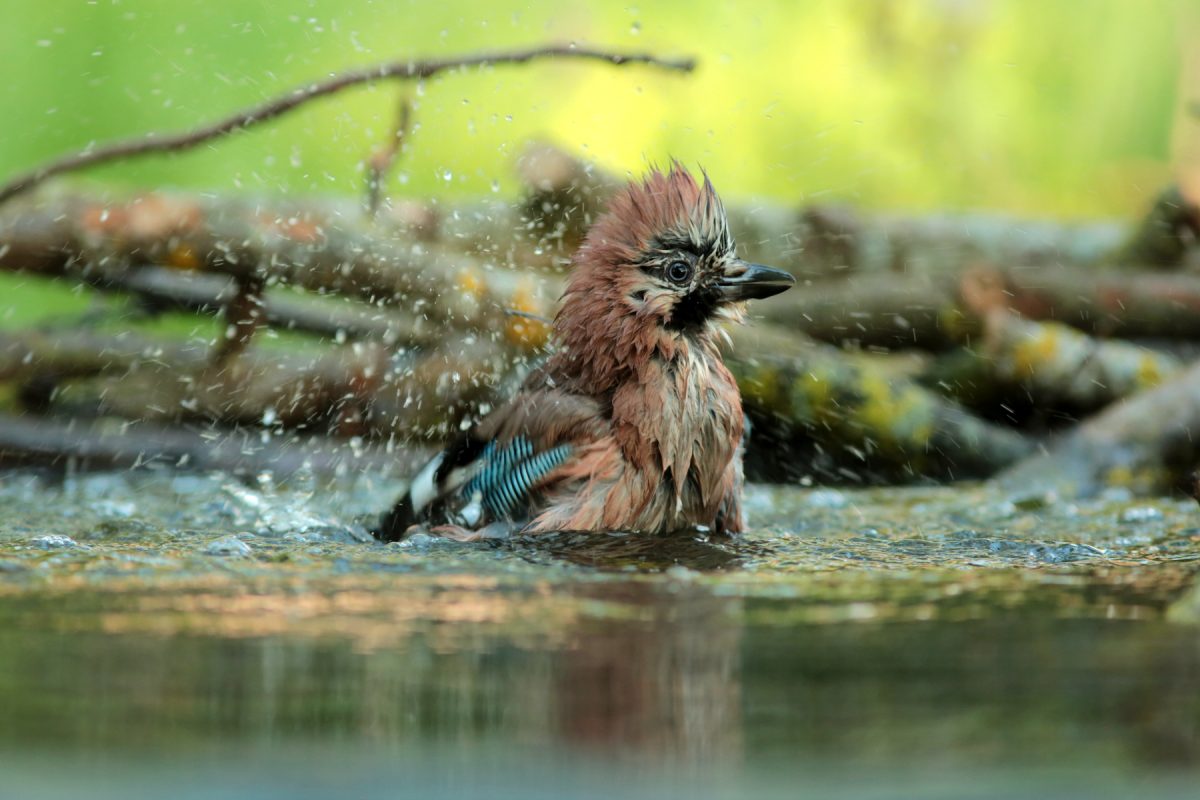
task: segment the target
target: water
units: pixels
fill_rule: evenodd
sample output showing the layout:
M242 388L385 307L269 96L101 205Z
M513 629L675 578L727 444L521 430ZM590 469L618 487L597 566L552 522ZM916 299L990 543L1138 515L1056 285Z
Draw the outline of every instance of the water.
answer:
M335 486L243 484L227 477L144 474L87 475L61 483L29 474L7 475L0 486L0 771L0 797L664 797L1128 797L1194 797L1200 772L1200 593L1192 584L1200 559L1200 512L1193 503L1110 496L1084 505L1006 497L982 488L841 491L751 488L746 501L755 531L734 543L691 537L575 536L470 545L428 539L387 547L360 541L361 515L385 507L397 484L365 478Z

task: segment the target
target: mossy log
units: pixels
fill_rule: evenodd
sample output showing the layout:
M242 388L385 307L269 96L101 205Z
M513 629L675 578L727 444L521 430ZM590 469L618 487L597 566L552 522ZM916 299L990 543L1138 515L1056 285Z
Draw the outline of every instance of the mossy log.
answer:
M1200 362L1197 362L1157 387L1116 403L1088 419L1058 439L1046 451L1016 465L998 477L998 484L1009 491L1020 493L1052 491L1065 497L1093 495L1109 486L1123 486L1139 493L1157 493L1183 487L1190 470L1200 461Z
M735 331L733 352L726 359L738 382L748 414L756 427L750 443L752 451L765 438L785 438L789 447L783 450L767 445L751 456L760 477L796 479L824 477L855 481L879 478L913 481L932 477L963 478L987 476L1029 454L1034 445L1017 431L982 421L962 408L891 369L886 360L841 351L770 328L746 328ZM789 452L788 462L779 456L779 452Z
M7 377L41 389L40 404L52 413L88 412L163 423L199 420L280 430L301 429L362 436L370 440L414 442L443 439L511 393L530 360L528 352L500 338L452 337L436 348L389 354L381 345L367 342L337 347L319 346L296 352L254 346L217 365L211 359L213 345L194 342L163 343L136 336L76 332L69 335L7 335L0 342ZM1018 433L979 421L896 370L892 360L850 355L766 326L737 327L727 361L737 377L757 432L752 440L753 460L784 477L803 467L771 446L771 431L793 437L817 461L842 475L907 480L930 474L964 477L988 474L1025 454L1030 446Z
M1098 339L1059 323L1028 320L1001 308L986 317L983 335L973 348L964 348L935 361L921 382L976 410L1026 404L1044 412L1089 413L1118 400L1153 387L1184 367L1176 357L1123 341Z

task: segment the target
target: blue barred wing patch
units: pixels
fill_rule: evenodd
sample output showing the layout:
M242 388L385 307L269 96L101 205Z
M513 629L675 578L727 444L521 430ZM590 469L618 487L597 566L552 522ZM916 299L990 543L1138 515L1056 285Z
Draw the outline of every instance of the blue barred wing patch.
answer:
M492 518L506 518L517 509L535 484L548 473L566 461L572 450L570 445L561 445L535 454L533 446L526 437L516 437L511 442L500 444L494 441L487 444L479 458L482 464L476 473L463 487L461 495L473 504L476 498Z

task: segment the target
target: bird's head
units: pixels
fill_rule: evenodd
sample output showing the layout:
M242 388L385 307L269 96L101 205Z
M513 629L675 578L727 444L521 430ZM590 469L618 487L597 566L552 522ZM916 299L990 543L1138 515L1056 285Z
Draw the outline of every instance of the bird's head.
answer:
M795 281L787 272L739 260L722 202L706 175L700 183L676 161L667 173L654 169L643 181L630 184L612 201L607 212L595 222L574 259L562 307L555 321L556 332L569 349L585 348L593 353L612 348L614 358L628 357L630 348L638 354L683 337L707 336L718 319L741 319L745 300L772 296L789 288Z

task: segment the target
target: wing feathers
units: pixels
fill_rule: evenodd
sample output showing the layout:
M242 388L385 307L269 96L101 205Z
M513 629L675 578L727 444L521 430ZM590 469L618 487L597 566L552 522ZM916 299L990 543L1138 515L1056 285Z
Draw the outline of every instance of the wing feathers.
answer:
M573 449L570 445L559 445L549 450L534 454L515 464L493 488L491 492L483 494L483 506L496 518L505 518L512 514L528 496L531 489L546 475L565 461L570 455Z
M400 540L408 528L421 521L444 522L474 527L496 519L506 519L526 511L531 492L544 488L546 476L567 462L580 446L605 434L608 429L608 410L593 398L575 394L546 380L536 389L526 389L453 442L422 469L375 533L385 541Z

